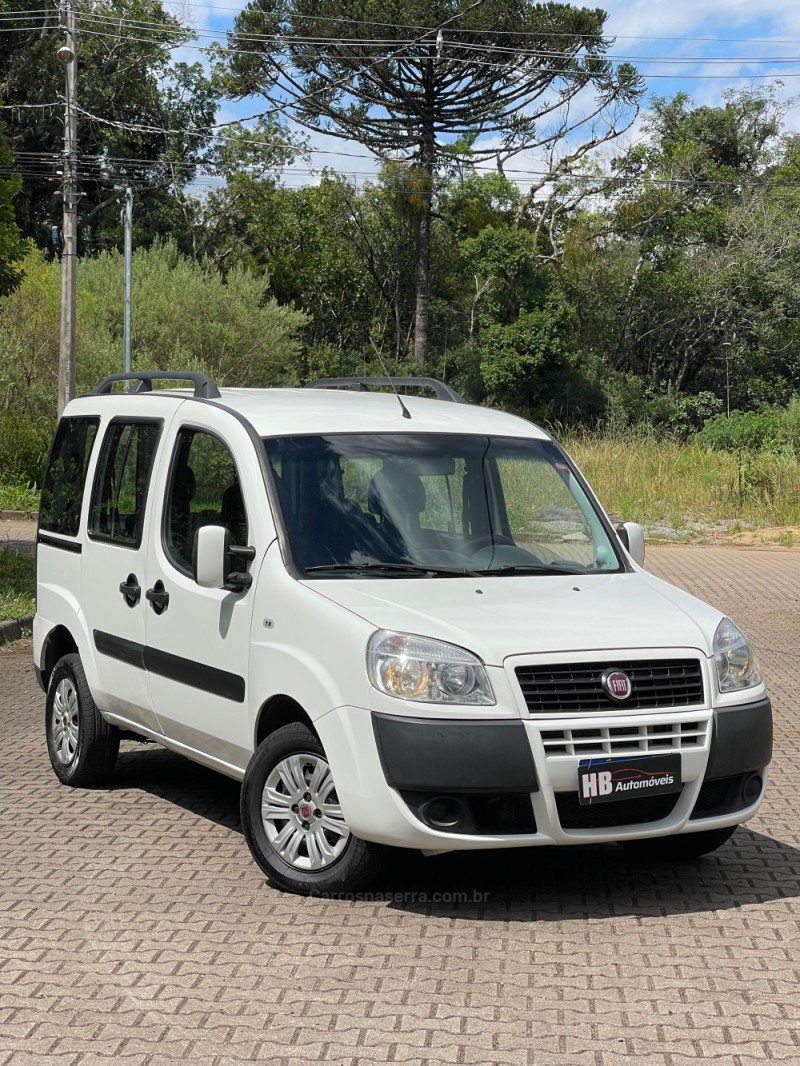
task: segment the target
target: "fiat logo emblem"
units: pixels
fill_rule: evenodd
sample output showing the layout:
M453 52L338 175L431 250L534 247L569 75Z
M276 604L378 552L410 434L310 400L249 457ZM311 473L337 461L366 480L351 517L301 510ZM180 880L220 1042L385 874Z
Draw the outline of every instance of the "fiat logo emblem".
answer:
M617 701L623 701L629 698L632 692L632 684L630 679L627 674L619 670L607 670L601 676L601 683L606 693L613 699Z

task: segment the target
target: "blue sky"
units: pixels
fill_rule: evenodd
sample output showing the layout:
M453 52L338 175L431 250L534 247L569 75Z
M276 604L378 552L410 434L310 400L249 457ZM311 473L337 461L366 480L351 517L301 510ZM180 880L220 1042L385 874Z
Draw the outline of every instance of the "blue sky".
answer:
M785 82L779 94L788 99L800 92L800 0L608 0L602 5L608 13L606 33L617 40L610 52L614 58L630 59L646 79L648 95L671 96L683 89L699 104L717 105L726 89L765 85L779 78ZM243 5L235 0L220 0L219 4L201 0L167 0L165 6L199 31L198 44L208 44L214 34L222 37ZM376 169L372 160L343 153L364 152L360 147L315 134L310 141L316 150L311 167L317 171L326 165L362 181ZM250 100L222 104L218 121L252 115L263 106L258 97ZM299 161L284 177L285 184L304 184L317 178L302 171L308 165ZM793 106L786 117L787 129L800 130L800 112ZM639 126L637 122L625 139L628 144L637 139ZM199 52L187 49L184 58L196 60Z

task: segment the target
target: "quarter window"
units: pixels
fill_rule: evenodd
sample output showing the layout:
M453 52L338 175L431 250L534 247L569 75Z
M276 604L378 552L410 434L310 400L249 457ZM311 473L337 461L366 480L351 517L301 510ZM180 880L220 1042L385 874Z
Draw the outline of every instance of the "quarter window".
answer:
M41 529L75 537L78 533L84 492L85 478L99 422L97 418L72 418L63 418L58 426L43 483L40 507L39 524Z
M222 525L229 530L232 546L245 546L248 542L248 526L243 497L235 464L230 452L219 438L201 430L183 429L178 435L166 500L164 541L169 554L180 570L191 571L194 536L198 529L209 524ZM240 570L242 566L228 559L228 571Z
M117 421L111 424L103 441L95 483L90 517L89 532L92 537L131 547L138 547L141 542L147 493L161 422Z

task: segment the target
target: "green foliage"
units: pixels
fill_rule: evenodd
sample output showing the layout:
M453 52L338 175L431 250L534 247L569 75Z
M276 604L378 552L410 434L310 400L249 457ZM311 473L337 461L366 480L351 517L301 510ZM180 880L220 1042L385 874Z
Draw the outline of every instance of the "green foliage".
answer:
M52 425L34 423L25 415L12 411L0 412L0 479L6 486L15 485L40 484L52 432Z
M0 542L0 621L17 620L35 613L35 564L33 559L16 555L5 545Z
M755 452L764 451L776 453L793 452L800 455L800 399L795 398L787 409L766 409L758 412L734 410L729 416L718 415L709 419L697 435L697 439L708 447L718 450Z
M196 263L182 255L171 241L135 252L133 260L132 357L134 368L203 370L222 384L249 386L296 384L300 381L302 352L299 337L306 320L302 313L279 305L267 293L266 279L236 266L225 279L208 263ZM25 278L17 291L0 303L0 388L5 404L38 425L43 423L49 430L54 417L58 353L60 281L58 264L46 262L40 253L31 253L25 261ZM81 261L78 268L77 363L78 394L88 391L101 377L121 369L123 258L115 252Z
M763 452L734 454L711 450L695 440L688 444L631 429L610 435L581 433L565 439L566 446L594 488L607 511L624 519L682 528L712 524L737 518L753 526L800 525L800 458Z
M40 494L38 486L32 482L13 481L9 483L0 483L0 510L7 510L27 512L34 512L38 510Z
M574 313L561 292L555 288L545 298L540 307L532 310L522 310L516 320L508 324L492 323L484 327L482 336L483 356L481 367L489 402L541 418L547 417L551 399L558 394L560 386L574 358L570 342L574 327Z
M82 17L104 21L109 34L89 32L81 35L79 65L81 109L78 114L78 138L81 150L80 253L117 246L122 241L117 189L132 177L143 189L137 193L135 228L137 244L148 243L159 233L172 233L187 252L191 248L192 198L186 191L195 176L194 167L209 154L209 138L177 134L166 136L157 129L184 130L213 124L218 99L202 65L176 62L173 51L192 36L157 0L96 0L82 12ZM0 92L6 105L48 104L60 99L64 90L64 68L53 58L63 39L57 8L44 0L32 0L30 31L20 26L0 37ZM61 203L56 197L64 138L62 108L58 105L52 108L23 108L16 114L10 143L15 152L27 152L53 159L52 171L35 178L23 177L21 191L16 200L17 220L23 232L44 249L50 245L50 226L60 221ZM141 31L112 37L112 25L133 25L142 24ZM15 0L0 0L0 12L18 10ZM116 162L127 158L137 161L133 170ZM117 123L154 129L123 129ZM92 114L108 121L92 121Z
M791 392L799 384L800 316L800 199L796 190L798 154L790 140L782 142L779 136L787 105L779 101L774 86L761 89L727 92L722 107L695 107L684 93L670 101L655 98L645 124L646 141L615 163L620 181L602 217L581 218L565 259L564 284L579 314L581 350L598 357L611 369L628 373L667 393L712 392L734 407L752 406ZM788 186L769 186L773 175Z
M48 263L41 252L31 251L22 262L23 278L15 292L0 301L0 393L2 409L10 410L36 423L44 419L49 427L55 417L55 398L59 340L60 306L60 281L57 264ZM79 306L77 321L79 344L83 334L84 316Z
M267 293L267 280L237 267L224 278L208 263L196 263L180 254L174 243L167 241L136 253L133 264L132 326L132 356L134 368L203 370L222 384L259 387L268 384L297 384L300 352L297 334L306 320L301 313L278 305ZM86 304L98 332L110 341L108 348L86 352L79 375L79 383L86 388L100 376L118 369L121 351L123 264L118 252L82 262L79 274Z
M7 294L15 288L21 277L18 265L24 250L19 229L16 223L13 200L21 188L21 178L13 175L9 177L0 177L0 296ZM10 167L12 158L7 142L5 125L0 122L0 167L4 170Z
M594 366L595 379L604 403L595 419L583 417L582 421L602 426L610 432L623 433L632 426L645 433L666 433L685 439L703 427L706 421L722 411L723 401L709 390L691 394L662 391L633 375L617 372L609 372L606 367Z
M590 148L617 137L624 127L623 114L632 120L644 85L630 63L613 64L605 57L611 42L603 33L606 12L559 3L538 4L525 0L398 0L388 13L378 0L287 0L282 5L253 0L236 17L227 52L217 51L216 78L230 97L260 94L272 102L281 97L291 107L293 120L311 130L324 132L365 145L382 159L393 158L405 173L408 212L415 215L414 265L403 277L414 280L414 360L421 365L431 355L431 236L437 175L456 173L466 160L492 157L496 150L477 146L477 133L494 137L508 155L533 146L542 158L559 155L552 177L562 177ZM410 50L406 39L409 26L447 26L458 20L457 49L442 36L438 46L431 32ZM358 37L342 37L342 23L358 22ZM304 42L311 17L317 42L312 50ZM567 126L572 140L567 156L560 151ZM555 41L562 58L555 68L551 58ZM400 330L395 328L395 352L400 357Z

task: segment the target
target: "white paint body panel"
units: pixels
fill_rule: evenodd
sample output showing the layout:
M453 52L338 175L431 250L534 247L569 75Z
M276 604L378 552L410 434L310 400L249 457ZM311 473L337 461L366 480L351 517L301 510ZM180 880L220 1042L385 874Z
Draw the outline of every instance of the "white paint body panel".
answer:
M687 822L707 765L714 707L763 699L764 686L722 697L716 689L710 655L721 612L649 575L632 561L631 573L416 580L300 580L287 569L253 436L354 431L371 432L481 433L546 439L544 432L515 416L462 405L405 397L413 420L404 419L395 396L323 391L225 389L219 401L197 402L181 389L136 396L85 397L69 404L67 415L100 415L101 425L90 465L79 536L82 554L39 545L38 606L34 629L35 662L45 668L47 643L57 626L68 630L78 647L95 700L109 720L239 779L255 746L260 711L273 696L290 696L312 720L328 755L346 820L355 834L369 840L433 851L615 840L695 830L744 822L759 805L726 817ZM575 789L579 755L549 752L543 732L560 728L589 729L610 723L640 727L665 721L665 712L631 712L622 707L597 715L537 718L527 712L514 671L517 663L590 661L600 653L617 659L697 657L702 664L707 699L702 706L666 712L678 733L683 722L699 723L701 742L681 755L684 792L670 817L657 824L576 831L561 830L554 795ZM411 718L522 719L541 788L532 798L538 828L536 834L466 836L434 831L417 819L384 777L372 725L373 711ZM173 564L162 543L162 510L176 435L183 425L213 432L227 444L236 461L248 518L253 587L241 592L202 587ZM365 665L366 644L377 628L414 633L466 647L485 662L497 703L477 708L423 704L394 699L371 687ZM139 550L92 542L86 532L90 489L102 437L111 417L159 417L164 423L150 483L143 540ZM244 679L244 699L237 701L96 652L94 630ZM144 595L160 579L171 597L163 615L154 614ZM117 586L134 572L143 590L136 608L127 607Z

